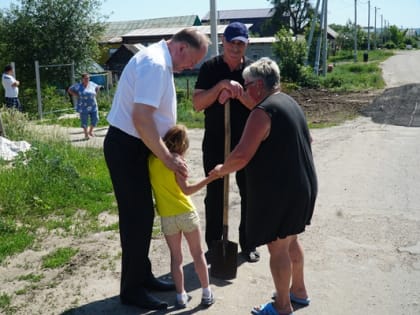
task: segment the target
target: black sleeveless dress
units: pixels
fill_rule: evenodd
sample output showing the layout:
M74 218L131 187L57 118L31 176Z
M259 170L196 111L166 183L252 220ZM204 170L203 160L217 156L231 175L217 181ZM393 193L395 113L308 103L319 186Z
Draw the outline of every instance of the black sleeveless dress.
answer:
M303 111L293 98L283 93L278 93L269 96L258 105L254 110L263 110L271 117L271 127L269 135L261 144L254 156L245 168L247 184L247 236L250 242L255 246L266 244L274 240L303 232L306 226L310 224L314 209L317 192L317 178L312 153L310 135L306 120Z

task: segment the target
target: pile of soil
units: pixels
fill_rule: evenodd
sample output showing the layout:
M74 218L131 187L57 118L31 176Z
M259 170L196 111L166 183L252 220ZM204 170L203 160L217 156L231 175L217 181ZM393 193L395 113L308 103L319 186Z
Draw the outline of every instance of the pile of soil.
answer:
M348 119L351 119L360 114L361 110L371 104L374 99L382 93L382 90L354 92L334 92L326 90L302 89L288 92L302 107L306 115L308 122L313 125L320 124L336 125Z

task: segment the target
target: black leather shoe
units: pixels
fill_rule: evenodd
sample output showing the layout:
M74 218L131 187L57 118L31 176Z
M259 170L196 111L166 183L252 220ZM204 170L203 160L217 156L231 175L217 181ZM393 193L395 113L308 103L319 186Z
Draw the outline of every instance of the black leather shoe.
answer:
M175 290L175 284L172 282L163 281L154 277L150 279L144 284L144 287L151 290L160 291L170 291Z
M143 293L138 299L120 297L121 303L125 305L129 305L136 306L143 309L156 310L162 310L167 309L168 305L169 304L164 301L160 300L152 295L147 293Z

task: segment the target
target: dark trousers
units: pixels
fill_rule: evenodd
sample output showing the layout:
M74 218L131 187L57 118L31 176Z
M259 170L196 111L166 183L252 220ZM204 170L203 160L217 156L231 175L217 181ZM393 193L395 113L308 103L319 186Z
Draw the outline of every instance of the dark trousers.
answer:
M144 283L152 276L151 263L148 257L154 218L154 211L151 186L149 178L147 161L150 151L140 139L131 136L116 128L111 126L104 140L104 155L110 174L119 210L119 224L122 253L122 263L120 296L127 298L136 298L144 292Z
M207 185L207 189L205 199L205 214L206 220L205 239L208 249L212 248L214 241L221 240L223 232L223 179L218 179ZM239 229L239 244L242 250L245 251L256 250L248 245L246 239L246 219L247 215L246 211L246 187L245 174L244 170L236 171L236 181L238 186L241 199L241 215ZM203 152L203 159L204 169L206 174L218 164L223 163L224 160L224 156L223 152L217 152L217 150L205 149ZM209 148L214 146L204 143L203 148Z
M16 97L17 98L13 98L5 97L5 101L7 109L8 108L13 108L19 111L22 111L23 109L22 104L21 106L20 100Z

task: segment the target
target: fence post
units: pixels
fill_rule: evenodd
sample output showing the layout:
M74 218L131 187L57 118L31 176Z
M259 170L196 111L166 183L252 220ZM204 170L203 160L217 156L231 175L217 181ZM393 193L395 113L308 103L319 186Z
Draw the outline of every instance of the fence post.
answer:
M39 63L36 59L35 64L36 83L37 88L37 92L38 110L39 118L41 119L43 118L42 107L41 89L40 84L40 78L39 67Z
M1 116L1 112L0 115L0 136L6 138L6 134L2 120Z

